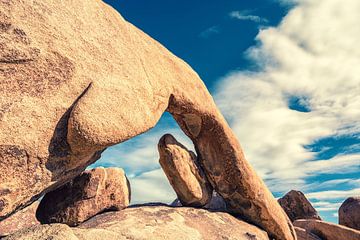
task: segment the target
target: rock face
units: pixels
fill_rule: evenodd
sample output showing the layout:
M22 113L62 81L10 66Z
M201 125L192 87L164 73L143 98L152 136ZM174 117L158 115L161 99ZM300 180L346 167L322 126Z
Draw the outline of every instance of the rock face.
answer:
M10 217L2 221L0 221L0 237L8 235L22 229L31 227L32 226L39 225L40 223L36 218L36 210L39 204L38 200L31 205L20 211L16 213Z
M322 239L325 240L359 240L360 238L360 231L359 231L339 225L322 221L318 220L308 219L304 220L297 220L294 222L294 226L297 227L301 228L316 235Z
M99 0L78 1L38 0L27 1L23 0L13 1L0 1L0 71L0 216L1 220L32 202L43 194L64 184L79 174L90 164L97 160L104 149L147 131L157 123L164 111L169 111L183 130L193 141L205 173L214 188L226 200L230 212L244 216L247 220L260 226L275 238L285 240L295 239L295 233L289 220L265 185L247 161L235 136L219 111L201 79L189 66L144 33L123 19L115 10Z
M71 228L62 224L44 225L24 231L21 231L4 239L9 240L15 239L20 240L43 240L48 239L65 240L95 240L99 239L116 240L124 240L128 239L137 240L145 240L150 239L155 240L162 239L211 240L227 239L246 240L268 240L269 238L265 232L254 226L239 220L226 213L213 213L202 209L186 208L175 208L160 206L142 206L144 207L130 208L117 212L110 212L99 215L82 224L76 228Z
M196 155L191 151L189 151L170 134L165 134L160 140L158 144L158 149L160 157L159 162L167 177L178 197L178 198L183 206L189 206L198 207L203 206L210 202L213 190L197 161Z
M299 191L292 190L278 200L279 203L286 213L292 222L298 219L316 219L321 220L321 219L317 212L311 204L307 199L303 193Z
M125 208L129 205L130 199L130 186L123 170L118 168L97 168L89 171L86 171L67 184L53 191L46 194L40 203L36 214L38 219L43 223L64 223L70 226L75 226L93 216L106 210L120 210Z
M309 232L302 228L296 227L294 227L295 231L296 231L297 239L298 240L323 240L320 238L316 235L310 232Z
M351 197L347 199L346 199L340 207L338 212L339 216L339 224L352 228L359 230L360 230L360 197Z

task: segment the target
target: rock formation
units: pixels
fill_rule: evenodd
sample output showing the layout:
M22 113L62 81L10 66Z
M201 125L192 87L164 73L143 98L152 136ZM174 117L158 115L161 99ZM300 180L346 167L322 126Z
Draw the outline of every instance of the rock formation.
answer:
M158 149L160 157L159 162L167 177L178 197L178 198L183 206L189 206L198 207L203 206L210 202L213 190L197 161L196 155L191 151L190 151L180 143L170 134L165 134L160 140L158 144Z
M0 200L0 219L3 219L37 199L43 194L64 184L79 174L90 164L97 160L104 149L145 132L156 124L164 111L169 111L183 130L193 141L205 173L214 188L226 201L229 211L240 215L264 229L273 237L284 240L295 239L293 227L271 193L247 161L235 136L219 111L201 79L189 66L144 33L126 21L113 9L100 0L77 1L39 0L6 1L0 1L0 44L2 50L0 54Z
M93 216L106 210L120 210L125 208L129 205L130 199L130 186L123 170L119 168L96 168L89 171L86 171L65 185L53 191L46 194L40 203L36 214L38 219L43 223L64 223L70 226L75 226Z
M298 240L324 240L320 238L316 235L302 228L296 227L294 227L295 231L296 231L297 239Z
M359 240L360 238L360 231L359 231L339 225L331 223L318 220L310 219L304 219L302 220L297 220L293 223L295 227L298 227L303 229L316 235L322 239L325 240Z
M8 235L22 229L31 227L32 226L39 225L40 223L36 218L36 210L39 204L38 200L31 205L19 211L10 217L2 221L0 221L0 237Z
M347 199L346 199L340 207L338 212L339 218L339 224L355 229L360 230L360 197L351 197Z
M269 239L266 233L258 228L247 223L239 220L226 213L213 213L202 209L186 208L175 208L160 206L154 206L152 207L144 206L142 207L130 208L117 212L110 212L99 215L82 224L76 228L71 228L66 225L61 224L43 225L16 233L3 240L44 240L48 239L65 240L95 240L99 239L114 240L124 240L129 239L136 240L159 239L177 239L198 240L202 239L211 240L225 239L224 237L229 236L227 239L247 240L267 240Z
M303 193L299 191L292 190L278 200L279 203L286 213L292 222L298 219L316 219L321 220L321 219L317 212L311 204L307 199Z

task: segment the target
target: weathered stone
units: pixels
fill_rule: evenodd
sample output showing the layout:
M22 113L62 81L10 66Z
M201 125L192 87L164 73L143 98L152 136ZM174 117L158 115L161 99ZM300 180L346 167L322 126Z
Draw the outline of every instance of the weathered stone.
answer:
M52 225L44 224L46 225L41 225L30 227L31 228L21 230L4 238L4 240L58 240L79 240L79 238L75 235L73 231L68 225L62 224L50 224ZM105 239L107 238L102 238Z
M338 212L339 218L339 224L355 229L360 230L360 197L351 197L347 199L346 199L340 207Z
M239 143L215 104L201 79L189 66L141 31L123 19L115 10L99 0L78 1L38 0L20 1L0 1L0 43L2 51L0 55L0 191L0 219L29 204L46 192L57 188L76 176L97 159L105 148L124 141L146 131L155 125L165 110L170 112L183 130L193 141L205 173L215 189L227 203L229 210L244 217L267 231L273 237L284 240L295 238L295 233L286 215L245 158Z
M359 231L339 225L319 220L309 219L305 219L301 220L297 220L293 223L295 227L298 227L304 229L308 232L310 232L316 235L322 239L325 240L359 240L360 238L360 231Z
M208 240L231 239L236 240L269 240L267 234L259 228L237 219L229 214L220 212L216 213L201 209L189 208L175 208L160 206L142 206L144 207L128 208L122 211L105 213L92 218L78 227L72 229L66 226L57 224L51 225L43 225L33 229L19 232L5 239L6 240L44 240L48 239L65 240L71 239L82 240L97 240L101 239L114 240L125 240L129 239L136 240L161 240L165 239Z
M2 221L0 221L0 237L8 235L22 229L27 228L28 228L35 225L39 225L40 223L36 218L36 210L39 204L38 200L31 205L25 208L6 219Z
M96 168L89 171L86 171L65 185L53 191L46 194L40 203L37 212L37 218L43 223L64 223L70 226L75 226L84 221L97 214L107 210L121 210L127 207L130 201L130 186L123 170L119 168Z
M297 239L298 240L323 240L314 234L305 230L305 229L297 227L294 227L295 231L296 231Z
M298 219L316 219L321 220L321 219L314 207L311 204L307 199L303 193L299 191L292 190L285 195L281 198L277 200L281 206L284 210L292 222Z
M210 202L212 195L212 188L197 161L196 155L180 143L170 134L165 134L160 140L158 144L158 149L160 157L159 162L173 188L183 206L189 206L198 207L203 206Z
M214 192L213 193L210 202L203 206L202 208L214 211L220 211L225 212L227 211L226 204L224 200L218 193ZM171 204L171 206L177 207L181 207L183 206L179 200L177 199L175 199Z

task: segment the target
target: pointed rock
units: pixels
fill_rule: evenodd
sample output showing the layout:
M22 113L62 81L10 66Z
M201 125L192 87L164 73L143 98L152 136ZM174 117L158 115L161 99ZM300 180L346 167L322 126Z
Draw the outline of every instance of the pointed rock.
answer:
M281 198L277 200L281 206L284 210L292 222L298 219L316 219L321 220L321 219L314 207L311 204L307 199L303 193L299 191L292 190L285 195Z

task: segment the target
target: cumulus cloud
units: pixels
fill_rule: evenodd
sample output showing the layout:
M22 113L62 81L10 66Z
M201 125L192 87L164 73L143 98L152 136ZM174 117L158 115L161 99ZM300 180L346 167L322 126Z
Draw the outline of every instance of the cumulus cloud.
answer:
M232 18L239 20L251 21L257 23L268 23L268 20L264 18L261 18L260 16L248 14L251 12L247 11L233 11L229 13L229 16Z
M350 1L342 5L336 0L327 0L315 1L303 0L287 14L279 26L260 30L257 37L258 45L250 49L247 54L263 69L259 72L231 72L219 83L215 96L216 101L232 126L243 146L247 157L274 191L282 191L306 185L306 178L320 174L355 173L360 171L360 154L354 153L350 155L339 154L329 159L317 159L317 153L305 147L324 137L350 135L360 130L360 60L360 49L358 45L360 38L360 31L358 21L360 1ZM302 99L297 102L298 109L289 107L290 99ZM308 112L299 109L304 107Z

